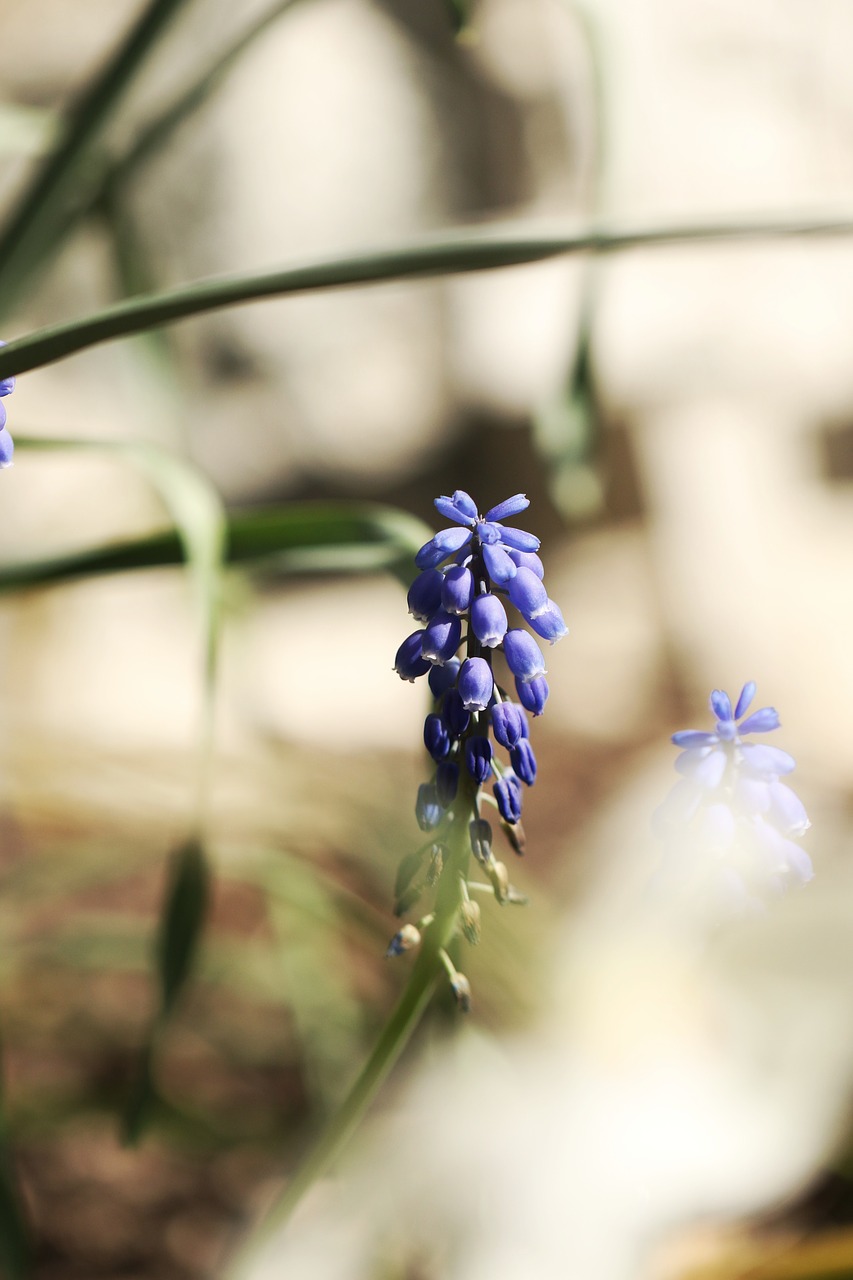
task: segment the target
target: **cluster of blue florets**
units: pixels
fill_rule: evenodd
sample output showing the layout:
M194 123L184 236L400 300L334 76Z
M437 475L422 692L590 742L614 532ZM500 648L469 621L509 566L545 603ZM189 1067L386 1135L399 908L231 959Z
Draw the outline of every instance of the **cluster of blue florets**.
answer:
M0 379L0 469L10 467L13 462L14 446L12 438L6 427L7 415L3 400L12 393L15 387L15 378L11 376Z
M811 879L814 871L808 854L796 842L810 826L804 805L783 779L795 769L795 760L781 748L746 740L752 735L766 733L781 727L777 711L770 706L747 714L756 692L755 682L745 684L734 708L728 694L718 689L710 695L710 708L716 720L714 732L688 730L675 733L671 741L682 750L674 765L682 776L655 815L655 829L665 846L664 863L659 878L700 892L708 900L737 911L762 909L766 900Z
M534 636L521 627L511 627L506 606L515 610L538 636L554 643L568 631L558 606L547 595L537 536L501 523L529 507L525 494L515 495L481 515L469 494L460 490L435 500L436 509L458 526L442 530L419 550L415 563L421 571L408 592L409 612L425 626L409 635L397 651L395 669L403 680L413 681L426 674L436 703L424 724L424 743L436 766L432 781L421 785L415 812L422 830L431 831L439 825L456 795L461 767L466 769L480 787L494 777L493 796L504 822L512 827L521 819L522 785L531 786L536 778L536 759L529 741L528 714L541 715L549 694L543 654ZM508 698L493 673L494 654L500 650L514 682L517 702ZM490 729L496 743L509 752L509 765L500 764L489 736ZM465 656L457 656L464 642Z

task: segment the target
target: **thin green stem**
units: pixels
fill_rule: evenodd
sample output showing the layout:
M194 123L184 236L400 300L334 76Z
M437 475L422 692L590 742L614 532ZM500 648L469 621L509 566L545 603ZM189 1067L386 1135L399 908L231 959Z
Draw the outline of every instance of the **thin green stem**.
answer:
M853 234L853 217L838 218L765 220L745 222L694 224L616 229L597 228L578 233L456 232L395 249L322 260L269 273L201 281L166 292L128 299L90 316L39 330L0 349L0 377L18 374L55 362L84 349L215 310L269 298L329 289L500 268L546 260L553 257L587 253L602 254L693 242L726 243L783 239L847 237Z
M335 1162L360 1124L381 1086L400 1057L422 1017L444 969L442 955L455 932L462 899L460 881L466 877L470 853L468 825L475 810L476 784L463 770L453 819L448 836L449 857L439 884L434 915L425 933L407 985L381 1033L374 1049L342 1103L332 1117L317 1143L290 1181L262 1225L261 1241L287 1221L307 1191ZM246 1258L238 1259L231 1280L241 1277ZM252 1242L252 1257L259 1243L256 1236Z

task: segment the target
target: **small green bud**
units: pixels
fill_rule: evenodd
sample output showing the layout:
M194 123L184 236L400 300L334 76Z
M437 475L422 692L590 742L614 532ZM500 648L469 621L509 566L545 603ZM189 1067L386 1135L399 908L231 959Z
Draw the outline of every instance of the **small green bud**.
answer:
M426 882L429 886L434 886L438 881L443 871L447 852L446 848L443 844L437 843L432 846L430 857L430 862L427 873Z
M496 899L502 905L508 901L510 889L508 872L505 864L496 861L486 868L486 870L494 889Z
M476 945L480 940L481 913L479 904L474 901L467 900L462 903L460 911L460 923L464 936L470 945Z
M463 974L456 972L450 984L458 1006L462 1012L467 1014L471 1008L471 989L468 980Z
M386 952L386 958L398 956L418 946L421 940L421 935L418 929L412 924L405 924L392 938Z
M524 856L526 845L526 836L521 821L511 824L502 819L501 824L502 828L514 852L519 856Z

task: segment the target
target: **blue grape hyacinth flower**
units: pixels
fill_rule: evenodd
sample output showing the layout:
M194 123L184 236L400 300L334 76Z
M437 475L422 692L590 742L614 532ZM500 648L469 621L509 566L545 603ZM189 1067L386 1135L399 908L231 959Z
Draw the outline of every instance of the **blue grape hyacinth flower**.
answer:
M13 466L14 442L6 426L7 420L7 414L3 399L13 393L15 386L15 379L13 375L0 379L0 470ZM0 341L0 346L7 345Z
M664 844L664 860L655 882L707 894L710 900L730 912L763 910L768 900L813 878L813 867L808 855L797 842L811 825L798 795L783 781L795 768L795 760L783 749L752 740L753 735L773 732L781 726L776 708L766 706L748 714L756 692L755 682L747 682L734 705L725 691L713 690L709 702L715 721L714 731L686 730L673 734L672 742L682 749L674 765L682 776L654 816L654 830Z
M424 726L424 743L432 761L432 773L419 789L416 816L423 831L442 833L458 821L465 824L467 850L486 872L499 902L515 901L504 865L494 858L491 829L481 814L482 805L493 806L515 853L524 851L524 834L520 824L523 790L536 780L537 763L529 737L528 714L542 715L549 692L540 640L558 641L568 631L558 606L550 599L545 584L538 536L504 523L528 509L527 496L516 494L481 514L469 493L459 490L435 500L436 509L454 525L437 532L414 557L419 572L408 591L408 609L422 627L402 641L394 665L401 679L414 682L427 673L433 702ZM468 870L457 865L456 872L465 882ZM515 684L512 697L505 686Z

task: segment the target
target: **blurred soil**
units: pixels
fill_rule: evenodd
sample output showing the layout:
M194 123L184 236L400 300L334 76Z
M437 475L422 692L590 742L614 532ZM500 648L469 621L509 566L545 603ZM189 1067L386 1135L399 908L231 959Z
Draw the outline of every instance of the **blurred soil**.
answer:
M343 756L271 743L261 760L220 762L211 845L217 883L198 971L159 1043L153 1071L157 1095L143 1139L135 1150L120 1143L121 1120L155 1004L151 962L168 852L181 839L180 797L190 781L180 760L101 760L66 751L8 762L3 802L0 990L6 1105L13 1152L33 1233L37 1280L185 1279L211 1275L275 1190L361 1060L403 980L402 966L384 962L384 947L396 926L389 904L395 864L420 841L411 808L422 763L418 754ZM475 1017L483 1027L504 1028L528 1017L535 1006L537 952L557 911L584 876L565 851L620 774L621 758L612 752L550 738L543 728L539 755L546 763L529 804L528 855L510 870L531 900L528 910L484 908L484 940L477 953L463 953L475 990ZM440 1000L421 1035L441 1034L457 1015L449 999Z

